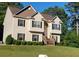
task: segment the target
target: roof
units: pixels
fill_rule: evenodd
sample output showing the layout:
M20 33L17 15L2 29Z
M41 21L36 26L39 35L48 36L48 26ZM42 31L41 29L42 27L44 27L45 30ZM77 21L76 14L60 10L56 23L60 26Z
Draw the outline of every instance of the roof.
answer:
M55 18L56 20L56 16L52 16L48 14L43 13L45 14L43 14L42 12L42 15L45 19L45 21L50 22L54 20Z
M12 14L14 14L20 10L20 8L13 6L9 6L10 11L11 9Z
M31 17L35 16L37 13L31 5L30 5L28 6L27 6L21 9L16 7L10 7L12 6L9 7L12 13L15 17L20 17L24 18Z

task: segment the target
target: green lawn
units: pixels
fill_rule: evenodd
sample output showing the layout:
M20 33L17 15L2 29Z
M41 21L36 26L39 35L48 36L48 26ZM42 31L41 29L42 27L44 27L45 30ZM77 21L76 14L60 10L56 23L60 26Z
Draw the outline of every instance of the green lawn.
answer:
M79 56L79 48L66 47L60 46L10 46L4 45L0 45L0 56L10 56L8 57L17 56L22 57L23 56L28 57L35 56L36 57L40 54L45 54L51 57L52 57L55 56L53 57L57 56L60 57L61 56L65 57L63 56Z

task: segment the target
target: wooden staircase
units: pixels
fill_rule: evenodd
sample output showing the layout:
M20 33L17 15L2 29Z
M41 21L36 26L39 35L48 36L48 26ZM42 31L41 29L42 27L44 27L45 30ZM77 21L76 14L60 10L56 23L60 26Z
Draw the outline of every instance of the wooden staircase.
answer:
M52 38L48 39L47 36L43 36L43 40L44 44L49 45L55 45L55 40Z

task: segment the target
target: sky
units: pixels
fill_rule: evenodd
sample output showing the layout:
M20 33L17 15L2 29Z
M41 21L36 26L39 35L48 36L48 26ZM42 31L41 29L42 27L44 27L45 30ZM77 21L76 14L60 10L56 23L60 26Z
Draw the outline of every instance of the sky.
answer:
M45 9L49 8L47 7L52 7L57 6L65 8L64 5L68 2L22 2L22 3L24 6L31 5L35 8L36 11L41 12Z

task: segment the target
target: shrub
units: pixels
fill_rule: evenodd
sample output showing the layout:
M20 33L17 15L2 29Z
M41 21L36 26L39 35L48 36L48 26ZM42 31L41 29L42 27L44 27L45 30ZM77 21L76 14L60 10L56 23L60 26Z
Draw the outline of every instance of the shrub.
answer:
M36 42L32 42L32 45L38 45L38 43Z
M43 42L39 42L38 45L43 45Z
M69 32L64 36L63 41L62 43L64 44L62 45L74 47L79 47L79 36L77 36L75 31L71 31Z
M21 40L16 40L15 43L17 45L21 45Z
M27 41L27 45L32 45L33 43L31 41Z
M28 45L43 45L43 42L37 42L33 41L32 43L32 41L28 41L27 44Z
M22 41L21 43L22 45L26 45L28 43L26 41Z
M10 36L12 35L8 35L5 42L7 43L5 44L12 44L14 39Z
M18 41L14 39L12 44L16 44L16 41Z

